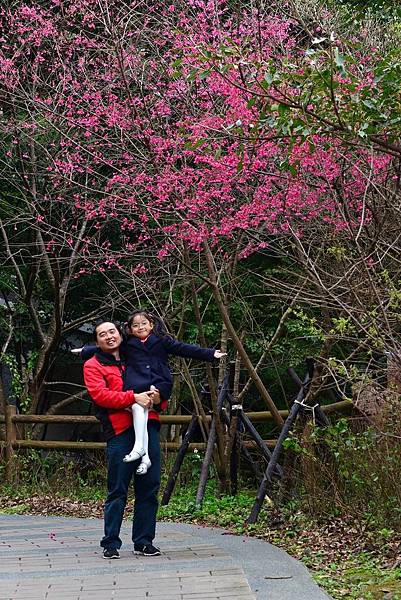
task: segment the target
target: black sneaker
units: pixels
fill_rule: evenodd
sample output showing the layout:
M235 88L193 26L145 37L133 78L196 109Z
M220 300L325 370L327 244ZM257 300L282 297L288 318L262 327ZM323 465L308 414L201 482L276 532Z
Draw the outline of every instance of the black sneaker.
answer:
M119 559L120 557L118 550L115 548L105 548L103 551L103 558L106 559Z
M156 547L151 544L147 545L139 544L135 544L134 547L134 554L139 554L145 556L159 556L162 554L161 553L160 549Z

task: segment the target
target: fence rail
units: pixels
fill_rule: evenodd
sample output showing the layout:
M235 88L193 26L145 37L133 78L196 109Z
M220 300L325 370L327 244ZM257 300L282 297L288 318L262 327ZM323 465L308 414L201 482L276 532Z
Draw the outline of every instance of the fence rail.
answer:
M16 414L16 406L8 405L4 415L0 415L0 425L5 424L5 441L0 441L0 448L5 451L6 471L6 481L12 481L14 449L32 448L60 450L93 450L106 448L104 442L65 441L45 440L18 439L19 429L17 424L51 424L55 423L68 424L93 424L98 423L98 419L94 416L70 415L42 415ZM192 415L160 415L161 424L176 425L190 424ZM351 409L353 405L350 400L344 400L334 404L322 406L324 413L343 412ZM246 413L252 422L266 422L273 418L271 412L267 411ZM161 441L162 450L169 451L178 451L180 443ZM190 443L189 450L205 450L206 443ZM264 440L268 447L274 447L276 440ZM280 415L285 419L288 415L288 410L279 410ZM248 442L244 444L249 448L256 447L255 442ZM208 421L212 418L207 416Z

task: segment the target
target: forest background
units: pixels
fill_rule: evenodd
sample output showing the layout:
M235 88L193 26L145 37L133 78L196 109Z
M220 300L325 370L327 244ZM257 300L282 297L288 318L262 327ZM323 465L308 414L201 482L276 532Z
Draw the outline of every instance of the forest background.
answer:
M326 523L351 523L357 534L342 552L351 552L357 543L369 576L387 566L397 594L401 499L397 483L400 466L398 360L400 353L400 166L401 12L397 2L301 0L258 2L188 0L162 3L107 0L4 2L0 11L0 141L1 215L0 334L3 364L10 369L20 412L63 412L89 404L77 382L58 382L54 376L63 365L72 370L69 350L78 331L97 316L125 320L132 309L142 305L161 316L177 339L224 348L247 375L237 392L247 410L268 408L276 415L294 399L294 386L287 374L288 366L305 373L305 359L313 356L316 366L312 392L323 404L348 397L359 411L350 418L337 420L323 433L313 428L290 439L287 448L299 458L291 494L266 511L263 527L273 520L268 511L287 511L283 527L294 527L294 515L312 515ZM200 408L200 384L207 381L211 391L211 411L216 410L212 373L179 360L175 365L175 385L170 412ZM230 492L224 473L224 446L219 445L218 476L221 491ZM356 586L345 586L344 597L367 583L361 575ZM323 444L330 457L323 464L316 459ZM327 580L327 557L324 553L322 582ZM43 459L28 452L21 461ZM377 597L375 588L359 597Z

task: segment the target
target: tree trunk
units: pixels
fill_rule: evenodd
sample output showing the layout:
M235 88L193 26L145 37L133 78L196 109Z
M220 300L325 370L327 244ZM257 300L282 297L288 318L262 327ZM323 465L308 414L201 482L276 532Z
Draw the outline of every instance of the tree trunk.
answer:
M217 306L227 329L228 333L232 340L242 360L244 366L248 371L257 389L269 408L277 425L281 428L284 422L274 402L252 364L231 321L221 292L218 285L210 249L206 242L204 242L204 248L210 283Z

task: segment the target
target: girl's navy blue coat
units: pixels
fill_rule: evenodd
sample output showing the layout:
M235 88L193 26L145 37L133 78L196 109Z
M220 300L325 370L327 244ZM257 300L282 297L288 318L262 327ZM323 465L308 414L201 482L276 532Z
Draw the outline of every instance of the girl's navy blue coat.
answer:
M137 392L148 391L152 384L159 390L162 398L167 400L170 396L172 389L172 376L168 361L168 356L172 355L212 362L214 358L215 349L207 349L177 341L169 336L160 337L151 333L144 343L135 336L129 336L122 346L126 360L126 368L124 386L124 390L133 390Z
M196 345L187 344L173 339L169 336L160 337L151 333L144 343L135 336L130 336L121 344L120 349L125 356L126 369L124 375L124 390L133 390L137 393L149 390L152 384L159 390L162 399L169 399L172 389L172 376L168 361L169 354L186 358L191 358L209 362L213 362L215 349L211 348L202 348ZM95 346L87 346L82 351L82 358L86 360L92 356L95 350Z

